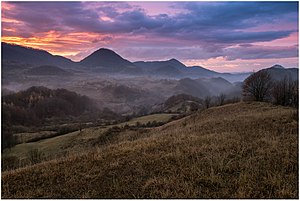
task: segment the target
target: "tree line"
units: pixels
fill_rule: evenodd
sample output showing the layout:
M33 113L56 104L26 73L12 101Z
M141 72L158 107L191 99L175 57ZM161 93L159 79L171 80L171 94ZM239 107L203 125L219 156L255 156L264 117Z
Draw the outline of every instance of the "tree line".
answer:
M299 89L298 80L294 80L290 77L286 76L280 80L276 80L272 79L271 75L267 70L262 70L249 76L244 82L243 87L243 96L244 100L262 101L267 102L271 102L278 105L295 107L298 108L298 101Z
M22 91L2 97L2 113L1 111L2 119L2 133L1 137L2 143L2 151L15 145L15 140L13 135L19 127L34 128L49 124L53 125L62 122L67 123L79 121L80 122L101 119L118 119L119 115L116 114L108 109L100 110L93 101L86 96L83 96L71 91L64 89L56 89L54 90L39 86L33 86L26 90Z

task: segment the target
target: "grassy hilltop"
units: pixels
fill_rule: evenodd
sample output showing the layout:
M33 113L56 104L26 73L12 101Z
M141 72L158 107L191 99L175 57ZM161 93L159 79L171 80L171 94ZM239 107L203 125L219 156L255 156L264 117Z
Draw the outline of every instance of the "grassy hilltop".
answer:
M112 133L115 140L101 141L101 135L92 139L92 143L82 139L81 146L85 146L86 141L93 144L94 148L86 148L85 152L71 154L66 157L2 173L2 198L298 198L298 117L293 109L264 103L248 103L242 102L218 107L214 107L194 114L182 119L171 122L159 127L143 129L127 130ZM87 136L91 129L86 129L77 135ZM65 135L76 135L73 133Z

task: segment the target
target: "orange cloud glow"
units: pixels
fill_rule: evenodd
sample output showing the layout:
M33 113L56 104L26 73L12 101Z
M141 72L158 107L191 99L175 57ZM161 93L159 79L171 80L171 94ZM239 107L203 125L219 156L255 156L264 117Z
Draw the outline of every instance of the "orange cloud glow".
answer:
M14 7L14 5L4 2L1 2L1 9L4 10L12 10Z
M34 37L25 38L21 37L13 36L2 36L1 40L3 42L15 44L34 48L41 49L45 50L55 55L59 55L67 57L71 57L72 59L77 60L82 59L75 56L81 52L87 50L89 50L95 46L95 43L99 43L100 46L105 44L108 42L104 39L111 36L101 34L93 33L84 33L80 32L63 34L55 31L49 31L49 32L38 34Z
M222 3L196 2L179 3L175 2L56 2L7 2L1 2L2 42L10 43L45 50L55 55L60 55L76 61L81 60L99 48L109 48L130 61L141 61L166 60L175 58L188 65L198 65L218 71L233 72L254 70L273 65L277 63L287 67L298 67L298 2L278 3L274 2L263 4L259 2L239 3L234 4L227 2ZM215 17L225 15L224 19ZM227 15L227 13L234 13L234 15Z

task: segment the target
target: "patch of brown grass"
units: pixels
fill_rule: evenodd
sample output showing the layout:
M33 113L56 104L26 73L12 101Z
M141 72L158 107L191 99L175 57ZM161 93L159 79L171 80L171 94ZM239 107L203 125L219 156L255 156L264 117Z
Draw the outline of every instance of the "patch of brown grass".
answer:
M118 140L103 147L100 143L94 150L87 153L78 154L59 160L55 160L8 172L2 173L2 198L298 198L298 122L293 119L293 109L275 106L264 103L239 103L209 109L190 116L147 131L146 135L132 131L127 131L118 134Z

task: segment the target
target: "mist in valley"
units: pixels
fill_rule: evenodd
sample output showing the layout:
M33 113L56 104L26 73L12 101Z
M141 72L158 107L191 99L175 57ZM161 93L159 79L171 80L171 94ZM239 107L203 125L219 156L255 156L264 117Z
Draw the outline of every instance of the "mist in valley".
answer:
M137 74L131 74L131 72L126 72L126 66L119 66L122 69L115 72L107 72L107 67L97 67L96 64L92 67L87 67L74 62L73 65L60 66L50 65L46 62L43 66L33 62L30 64L21 64L17 62L3 62L2 83L2 96L11 93L25 90L33 86L44 86L51 89L63 88L87 96L95 101L100 109L107 108L122 115L137 114L142 110L151 113L156 104L161 104L172 96L180 94L185 94L194 96L203 99L206 97L216 97L222 94L226 95L226 98L241 98L241 84L246 75L225 74L213 72L203 74L188 73L175 76L171 73L160 74L159 68L163 70L168 63L168 66L183 72L190 70L195 71L195 67L187 67L178 61L173 60L165 61L163 65L159 61L156 65L153 61L150 67L140 67L144 71ZM229 82L224 78L229 77L236 82ZM121 65L117 60L115 66ZM115 57L112 53L111 57Z
M225 198L299 198L298 182L299 92L298 45L298 2L290 2L105 2L2 2L1 85L1 198L140 198L196 198L200 199Z

